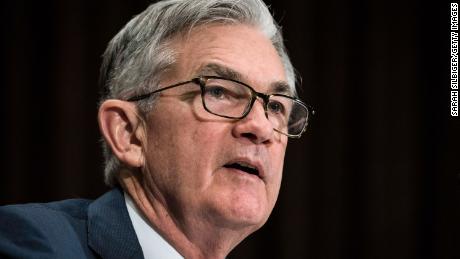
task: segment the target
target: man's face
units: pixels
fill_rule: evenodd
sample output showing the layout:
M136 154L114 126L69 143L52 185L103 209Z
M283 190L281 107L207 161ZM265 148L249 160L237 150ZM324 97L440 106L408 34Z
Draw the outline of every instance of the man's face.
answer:
M287 137L274 131L263 110L262 100L257 100L248 116L240 120L233 120L220 117L207 113L202 107L198 85L190 84L164 91L147 117L146 172L146 187L165 205L176 221L200 224L206 222L217 226L235 229L246 228L252 231L260 227L267 219L275 204L280 187ZM270 41L257 30L251 27L240 25L210 25L198 27L192 30L190 35L178 37L172 44L177 54L177 65L162 78L161 87L188 80L201 75L214 75L234 77L251 86L258 92L271 93L275 85L286 81L284 69L280 58ZM234 164L247 165L258 168L257 174L251 174Z

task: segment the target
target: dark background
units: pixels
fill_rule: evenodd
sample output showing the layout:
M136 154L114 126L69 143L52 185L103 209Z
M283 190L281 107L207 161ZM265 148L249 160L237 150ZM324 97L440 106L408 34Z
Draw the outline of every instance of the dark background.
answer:
M303 78L302 98L315 107L318 112L303 139L291 141L287 152L283 183L278 203L268 223L236 248L229 258L351 258L460 258L460 172L459 151L460 118L450 117L450 3L441 1L428 3L418 1L268 1L283 26L286 41L293 63ZM107 43L128 20L148 5L148 0L54 1L11 1L1 2L2 50L1 88L2 150L0 190L0 204L49 201L75 197L95 198L108 189L103 185L102 158L96 118L98 94L98 73L102 54Z

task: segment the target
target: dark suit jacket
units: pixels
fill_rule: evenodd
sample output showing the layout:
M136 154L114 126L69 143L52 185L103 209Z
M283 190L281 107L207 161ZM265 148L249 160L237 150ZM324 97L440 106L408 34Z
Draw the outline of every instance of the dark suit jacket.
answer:
M123 192L118 188L116 188L94 201L79 199L75 199L49 203L35 204L15 205L0 207L0 258L61 258L65 259L78 258L143 258L143 254L128 213L125 203Z

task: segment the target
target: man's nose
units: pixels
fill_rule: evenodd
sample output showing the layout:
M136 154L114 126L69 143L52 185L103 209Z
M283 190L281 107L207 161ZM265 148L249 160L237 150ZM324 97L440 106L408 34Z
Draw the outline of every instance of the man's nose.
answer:
M267 143L272 139L274 132L272 124L266 116L265 113L263 101L261 99L257 99L254 104L252 108L246 117L236 122L234 127L232 133L235 137L241 138L245 138L256 144Z

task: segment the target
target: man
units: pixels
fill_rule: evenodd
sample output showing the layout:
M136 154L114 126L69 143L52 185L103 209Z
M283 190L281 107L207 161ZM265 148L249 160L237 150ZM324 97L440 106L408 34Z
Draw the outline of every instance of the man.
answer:
M167 0L152 5L129 22L111 41L104 55L101 78L106 89L99 108L98 121L105 142L106 168L106 182L115 188L95 201L73 200L44 204L10 206L0 209L0 255L21 258L35 257L54 258L224 258L236 245L266 222L275 204L280 186L285 151L288 137L300 137L306 128L310 110L296 96L293 68L285 52L280 31L265 5L259 0L234 1L228 0Z

